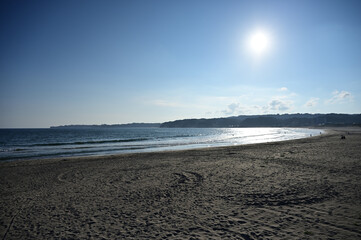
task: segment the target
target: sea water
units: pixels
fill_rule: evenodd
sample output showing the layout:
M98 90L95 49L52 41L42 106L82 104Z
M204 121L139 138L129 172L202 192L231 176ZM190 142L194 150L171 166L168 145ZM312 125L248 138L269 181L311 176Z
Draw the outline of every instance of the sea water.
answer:
M304 138L321 134L323 130L300 128L115 128L117 127L105 128L98 127L96 128L62 129L58 128L40 129L0 129L0 161L10 161L22 159L32 159L97 155L105 155L125 153L145 152L175 150L224 146L278 141Z

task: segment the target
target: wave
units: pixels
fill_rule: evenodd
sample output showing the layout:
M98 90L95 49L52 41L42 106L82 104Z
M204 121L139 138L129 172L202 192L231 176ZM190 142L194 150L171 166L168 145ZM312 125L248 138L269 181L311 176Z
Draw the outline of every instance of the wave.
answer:
M50 143L35 144L30 146L56 146L73 145L77 145L94 144L98 144L113 143L132 142L143 141L150 140L150 138L138 138L134 139L128 139L112 140L108 140L90 141L84 141L68 142Z
M44 143L42 143L30 145L31 147L42 146L56 146L75 145L95 144L120 143L131 142L137 142L155 139L153 138L135 138L133 139L123 139L105 140L85 141L65 142ZM175 138L173 139L179 138L192 137L194 136L190 135L186 134L188 135L184 135L168 136L162 136L156 137L156 139L171 138Z
M0 152L18 152L25 151L28 149L20 148L10 148L8 149L0 149Z
M42 159L58 157L84 156L101 155L104 153L110 153L128 151L140 150L150 148L152 147L146 145L142 145L140 146L133 146L121 148L99 149L89 150L73 149L74 151L61 151L53 153L47 152L43 152L35 153L24 155L13 155L1 156L0 154L0 162L12 161L16 160L35 159ZM77 150L81 150L80 151L76 151Z

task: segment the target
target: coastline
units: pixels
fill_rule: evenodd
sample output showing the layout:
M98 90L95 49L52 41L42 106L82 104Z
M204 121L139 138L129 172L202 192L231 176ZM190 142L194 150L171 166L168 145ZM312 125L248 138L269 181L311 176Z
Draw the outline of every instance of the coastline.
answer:
M38 238L72 238L181 239L185 238L210 239L230 238L247 239L312 239L316 238L327 239L359 239L361 235L361 166L360 158L361 131L348 128L342 129L333 128L326 133L318 136L293 140L233 146L158 152L122 154L117 155L17 161L0 163L1 216L0 233L3 239ZM348 133L345 140L340 140L340 134Z
M231 143L231 142L219 144L220 143L212 143L208 144L200 142L196 143L197 144L191 143L177 145L164 147L160 147L140 148L140 150L130 151L125 150L122 153L122 150L113 152L111 151L113 150L107 151L102 150L98 152L88 153L84 153L80 154L76 152L72 153L68 153L66 152L62 153L48 154L44 152L38 155L30 156L14 156L16 157L10 155L8 159L5 157L0 157L0 163L12 162L33 161L47 160L52 161L67 159L96 158L105 158L108 156L115 156L127 154L148 153L153 153L184 151L217 148L229 147L238 146L276 142L290 141L312 137L316 137L327 133L328 130L329 132L333 131L327 128L300 127L292 129L300 129L319 130L324 133L314 134L312 131L312 134L297 138L293 138L278 140L280 139L272 139L265 142L259 141L261 142L237 143ZM58 145L58 143L50 143L50 146L54 146ZM39 144L44 146L44 143ZM59 143L60 146L64 143ZM20 148L21 151L25 149ZM85 145L88 142L84 142ZM90 148L89 146L84 148ZM78 144L80 141L75 143Z

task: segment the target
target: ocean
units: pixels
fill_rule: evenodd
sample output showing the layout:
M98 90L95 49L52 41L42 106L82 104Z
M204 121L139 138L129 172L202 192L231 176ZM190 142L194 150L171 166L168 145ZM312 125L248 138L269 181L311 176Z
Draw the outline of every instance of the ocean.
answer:
M298 139L321 134L322 130L299 128L114 128L100 128L59 129L61 128L37 129L0 129L0 161L9 161L29 159L37 159L80 156L104 155L128 153L177 150L246 144L280 141L285 140Z

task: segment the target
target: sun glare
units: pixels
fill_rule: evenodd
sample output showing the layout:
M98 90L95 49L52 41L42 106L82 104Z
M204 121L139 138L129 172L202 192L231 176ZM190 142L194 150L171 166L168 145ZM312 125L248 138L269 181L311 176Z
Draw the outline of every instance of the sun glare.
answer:
M270 42L270 37L268 33L262 30L260 30L253 32L249 37L247 43L247 47L251 52L253 55L258 56L262 55L269 50L271 41Z

